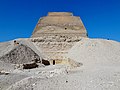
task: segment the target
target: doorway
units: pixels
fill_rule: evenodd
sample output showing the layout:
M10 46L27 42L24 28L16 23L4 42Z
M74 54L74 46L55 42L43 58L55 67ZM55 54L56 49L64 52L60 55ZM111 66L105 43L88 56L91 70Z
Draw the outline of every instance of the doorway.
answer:
M55 65L55 60L53 60L53 65Z

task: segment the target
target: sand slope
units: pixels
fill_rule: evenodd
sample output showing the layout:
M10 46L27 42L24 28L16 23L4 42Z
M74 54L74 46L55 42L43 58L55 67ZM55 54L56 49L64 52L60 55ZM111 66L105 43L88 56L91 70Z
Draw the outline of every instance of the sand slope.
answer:
M101 65L108 66L106 65L111 66L109 65L114 66L119 66L120 64L120 43L115 41L108 40L98 39L89 39L85 38L87 39L81 39L81 41L77 43L76 44L69 52L67 56L75 60L83 63L85 67L86 66L94 66L92 65L99 66L97 65L103 66Z
M17 80L12 84L11 84L6 87L11 86L6 90L120 90L120 43L115 41L99 39L94 39L82 38L80 42L76 43L71 49L66 56L78 62L84 63L82 67L72 69L66 66L62 65L55 65L53 66L51 65L47 67L43 68L39 68L28 70L12 70L14 71L10 73L18 75L16 77L17 79L19 75L22 76L21 80ZM0 76L1 80L5 77L1 76ZM12 83L12 81L10 78L9 81L10 79ZM1 89L4 90L5 88Z

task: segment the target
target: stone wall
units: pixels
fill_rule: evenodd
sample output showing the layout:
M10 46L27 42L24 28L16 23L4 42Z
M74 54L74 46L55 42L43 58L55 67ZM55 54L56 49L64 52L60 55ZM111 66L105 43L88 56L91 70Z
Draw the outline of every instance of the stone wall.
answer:
M53 59L59 58L59 59L63 58L62 56L67 53L70 48L72 48L73 45L77 42L81 40L81 36L78 34L74 34L74 33L72 34L42 34L38 37L34 38L31 38L31 41L38 47L42 50L42 52L48 56L48 58Z
M49 11L48 16L72 16L73 14L69 12L50 12Z

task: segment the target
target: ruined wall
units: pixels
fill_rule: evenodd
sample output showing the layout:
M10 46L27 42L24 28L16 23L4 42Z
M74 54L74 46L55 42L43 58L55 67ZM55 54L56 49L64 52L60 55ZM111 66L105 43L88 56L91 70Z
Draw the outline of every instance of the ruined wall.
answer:
M48 58L53 59L60 59L64 58L62 56L67 53L70 48L72 48L73 45L77 42L81 40L81 36L80 38L79 34L74 34L74 33L72 34L41 34L39 37L35 38L31 38L31 40L37 47L41 49L43 53L47 55Z

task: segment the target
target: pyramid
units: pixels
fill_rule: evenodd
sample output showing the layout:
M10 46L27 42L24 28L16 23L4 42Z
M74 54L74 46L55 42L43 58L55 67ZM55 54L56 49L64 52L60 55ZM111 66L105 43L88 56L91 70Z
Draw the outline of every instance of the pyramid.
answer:
M47 54L47 58L54 59L62 59L64 54L66 54L68 51L75 43L80 41L82 37L83 38L87 38L87 32L80 18L81 17L73 16L73 14L69 12L50 12L49 11L48 16L47 16L40 18L33 32L31 37L31 41L37 45L40 50L42 50L42 53L43 51L46 56Z

